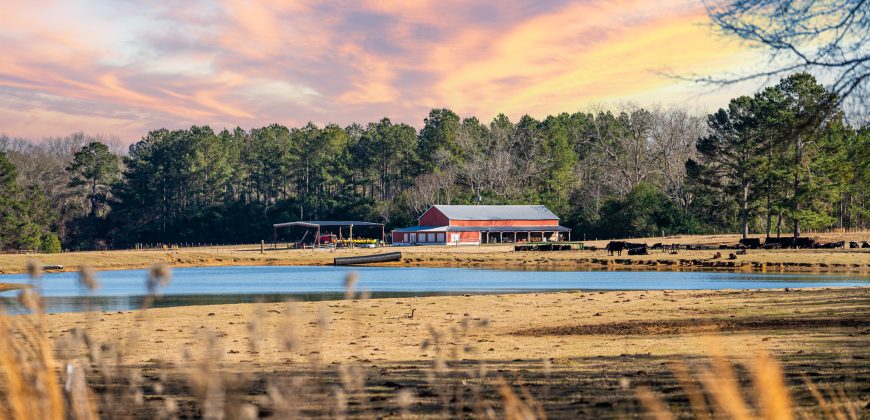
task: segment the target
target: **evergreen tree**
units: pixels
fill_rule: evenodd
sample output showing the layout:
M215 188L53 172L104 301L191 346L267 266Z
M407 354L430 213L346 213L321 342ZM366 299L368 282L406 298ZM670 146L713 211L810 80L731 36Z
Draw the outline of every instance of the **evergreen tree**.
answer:
M708 116L709 135L699 140L696 146L699 153L700 161L688 160L686 170L693 182L705 184L711 192L723 194L738 203L740 228L744 239L749 235L750 216L753 209L753 202L756 198L755 187L760 183L757 168L764 153L764 143L758 134L759 130L756 115L756 106L752 98L744 96L739 98L732 99L727 110L722 109Z
M118 157L110 152L105 144L98 142L93 142L88 144L75 154L71 163L67 170L71 175L70 187L85 187L90 204L90 209L89 213L91 217L96 217L99 210L103 208L107 203L112 184L115 183L120 172Z
M424 126L419 133L418 152L422 166L428 170L456 162L462 153L456 142L456 134L460 126L460 117L452 111L446 108L431 110L428 117L424 119Z
M40 195L28 194L18 185L18 171L8 158L6 152L0 152L0 249L39 250L42 243L42 235L49 227L46 222L47 204L44 200L40 201Z
M789 166L791 174L791 195L789 202L788 215L792 221L792 233L795 238L800 236L802 222L811 223L818 215L812 208L804 205L813 193L811 186L805 184L811 175L808 164L819 151L817 140L821 130L830 120L838 115L836 95L828 91L807 73L798 73L782 79L776 86L767 88L757 96L763 107L763 123L770 128L767 132L775 137L782 153L789 155Z

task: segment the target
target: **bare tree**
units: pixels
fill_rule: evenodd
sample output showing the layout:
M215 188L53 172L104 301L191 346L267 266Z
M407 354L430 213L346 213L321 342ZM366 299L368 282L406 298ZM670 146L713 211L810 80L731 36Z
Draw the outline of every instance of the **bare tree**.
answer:
M705 0L707 11L714 25L725 34L736 37L751 46L765 50L769 57L769 65L764 70L752 70L745 73L727 77L706 76L694 79L715 84L731 84L754 79L768 79L802 71L814 73L828 84L828 88L844 101L844 106L859 124L867 121L868 80L870 80L870 51L867 47L870 36L870 0Z
M520 192L523 181L520 159L514 155L511 140L512 133L506 133L499 129L479 136L472 135L461 128L457 134L457 142L466 153L466 158L455 172L457 181L470 190L478 203L483 203L485 194L506 199L516 197Z
M706 133L706 126L702 117L689 114L685 109L673 108L664 109L654 108L651 112L653 120L650 132L652 154L655 158L654 163L658 168L657 172L660 176L661 189L670 199L679 204L684 208L688 206L690 197L684 189L685 173L685 162L689 159L694 158L697 153L695 145L698 139Z
M634 104L623 104L618 107L617 116L599 109L591 122L590 133L584 140L591 148L605 157L601 162L603 171L602 181L609 185L620 195L625 195L641 182L647 181L656 168L653 164L654 157L651 151L651 133L654 120L650 112Z
M413 187L406 193L406 204L416 215L420 215L431 206L435 204L450 204L453 192L455 179L453 172L449 171L439 171L420 176L416 179Z

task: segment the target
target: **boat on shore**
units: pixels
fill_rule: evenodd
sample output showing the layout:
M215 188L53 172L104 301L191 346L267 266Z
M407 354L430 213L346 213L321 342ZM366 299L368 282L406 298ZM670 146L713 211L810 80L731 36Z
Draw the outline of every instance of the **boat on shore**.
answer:
M391 252L385 253L362 256L346 257L334 258L334 265L338 266L341 265L348 265L363 264L387 262L399 261L401 258L401 252Z

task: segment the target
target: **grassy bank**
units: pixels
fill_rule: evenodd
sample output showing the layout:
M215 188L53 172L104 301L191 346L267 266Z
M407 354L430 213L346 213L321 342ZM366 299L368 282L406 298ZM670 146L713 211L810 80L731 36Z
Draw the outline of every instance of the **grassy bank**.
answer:
M587 241L586 245L598 247L599 251L513 252L513 245L490 245L461 247L425 246L378 249L302 250L268 249L261 253L259 245L184 248L175 250L125 250L26 255L0 255L0 273L24 273L28 260L35 259L42 263L63 265L67 271L76 271L83 265L97 270L140 269L148 267L155 263L164 263L174 267L253 265L332 265L333 258L399 250L403 253L403 261L391 265L408 266L456 266L532 268L547 267L570 269L644 269L668 270L701 269L785 272L870 272L870 249L749 250L746 255L735 255L735 259L729 259L729 251L681 251L674 255L656 249L646 256L610 256L602 249L608 241ZM739 239L738 234L631 239L635 242L694 244L735 244ZM870 239L870 233L814 235L820 241ZM722 254L714 259L716 253Z
M770 354L782 364L787 392L796 412L813 417L825 414L814 389L836 398L835 407L860 411L870 398L868 363L870 359L870 288L753 291L650 291L467 296L333 301L304 303L223 305L167 308L128 312L95 312L44 316L40 324L61 365L83 366L96 405L102 413L146 418L168 414L194 417L219 410L231 418L247 418L239 413L292 417L291 413L315 416L438 418L493 413L500 417L524 408L556 418L638 416L651 408L639 398L651 396L676 416L698 411L689 404L693 394L714 385L705 382L705 372L730 370L740 391L754 412L755 399L762 391L753 388L759 354ZM31 331L33 319L14 317L5 320ZM711 357L726 352L728 362ZM709 410L717 411L711 398Z

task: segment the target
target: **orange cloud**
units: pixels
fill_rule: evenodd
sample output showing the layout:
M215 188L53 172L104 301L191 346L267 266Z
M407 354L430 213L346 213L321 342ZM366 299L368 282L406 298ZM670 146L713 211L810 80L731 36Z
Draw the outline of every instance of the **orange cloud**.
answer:
M534 19L490 40L486 40L486 35L472 30L458 48L436 50L430 65L443 75L436 87L442 101L466 113L491 116L498 112L542 114L576 110L588 103L627 95L673 82L655 74L656 70L671 69L679 71L723 66L724 58L740 53L740 49L717 40L702 24L705 17L702 9L691 9L665 14L650 7L654 3L637 1L632 4L624 2L574 5ZM653 15L638 22L624 22L613 18L626 9ZM678 6L678 1L667 4L655 3L654 7L668 10ZM467 50L484 50L470 60ZM481 42L491 43L487 48L477 47Z
M374 55L367 53L358 46L351 44L342 46L341 50L343 55L358 74L352 81L352 89L346 91L338 96L337 100L344 103L353 104L389 102L398 99L399 93L393 85L396 73L394 69L395 64Z
M486 119L498 113L537 115L579 110L591 102L632 100L676 102L693 93L687 86L657 75L656 70L709 73L746 60L747 52L716 38L706 29L704 9L694 0L552 1L514 0L489 4L454 0L366 1L327 3L310 0L187 0L180 4L166 0L136 4L98 0L72 0L11 4L11 0L0 0L0 41L4 46L4 60L0 60L0 124L11 135L60 135L79 130L119 135L129 140L141 137L148 129L181 127L192 124L212 124L218 127L261 126L275 121L364 122L385 117L419 126L430 107L444 107Z

